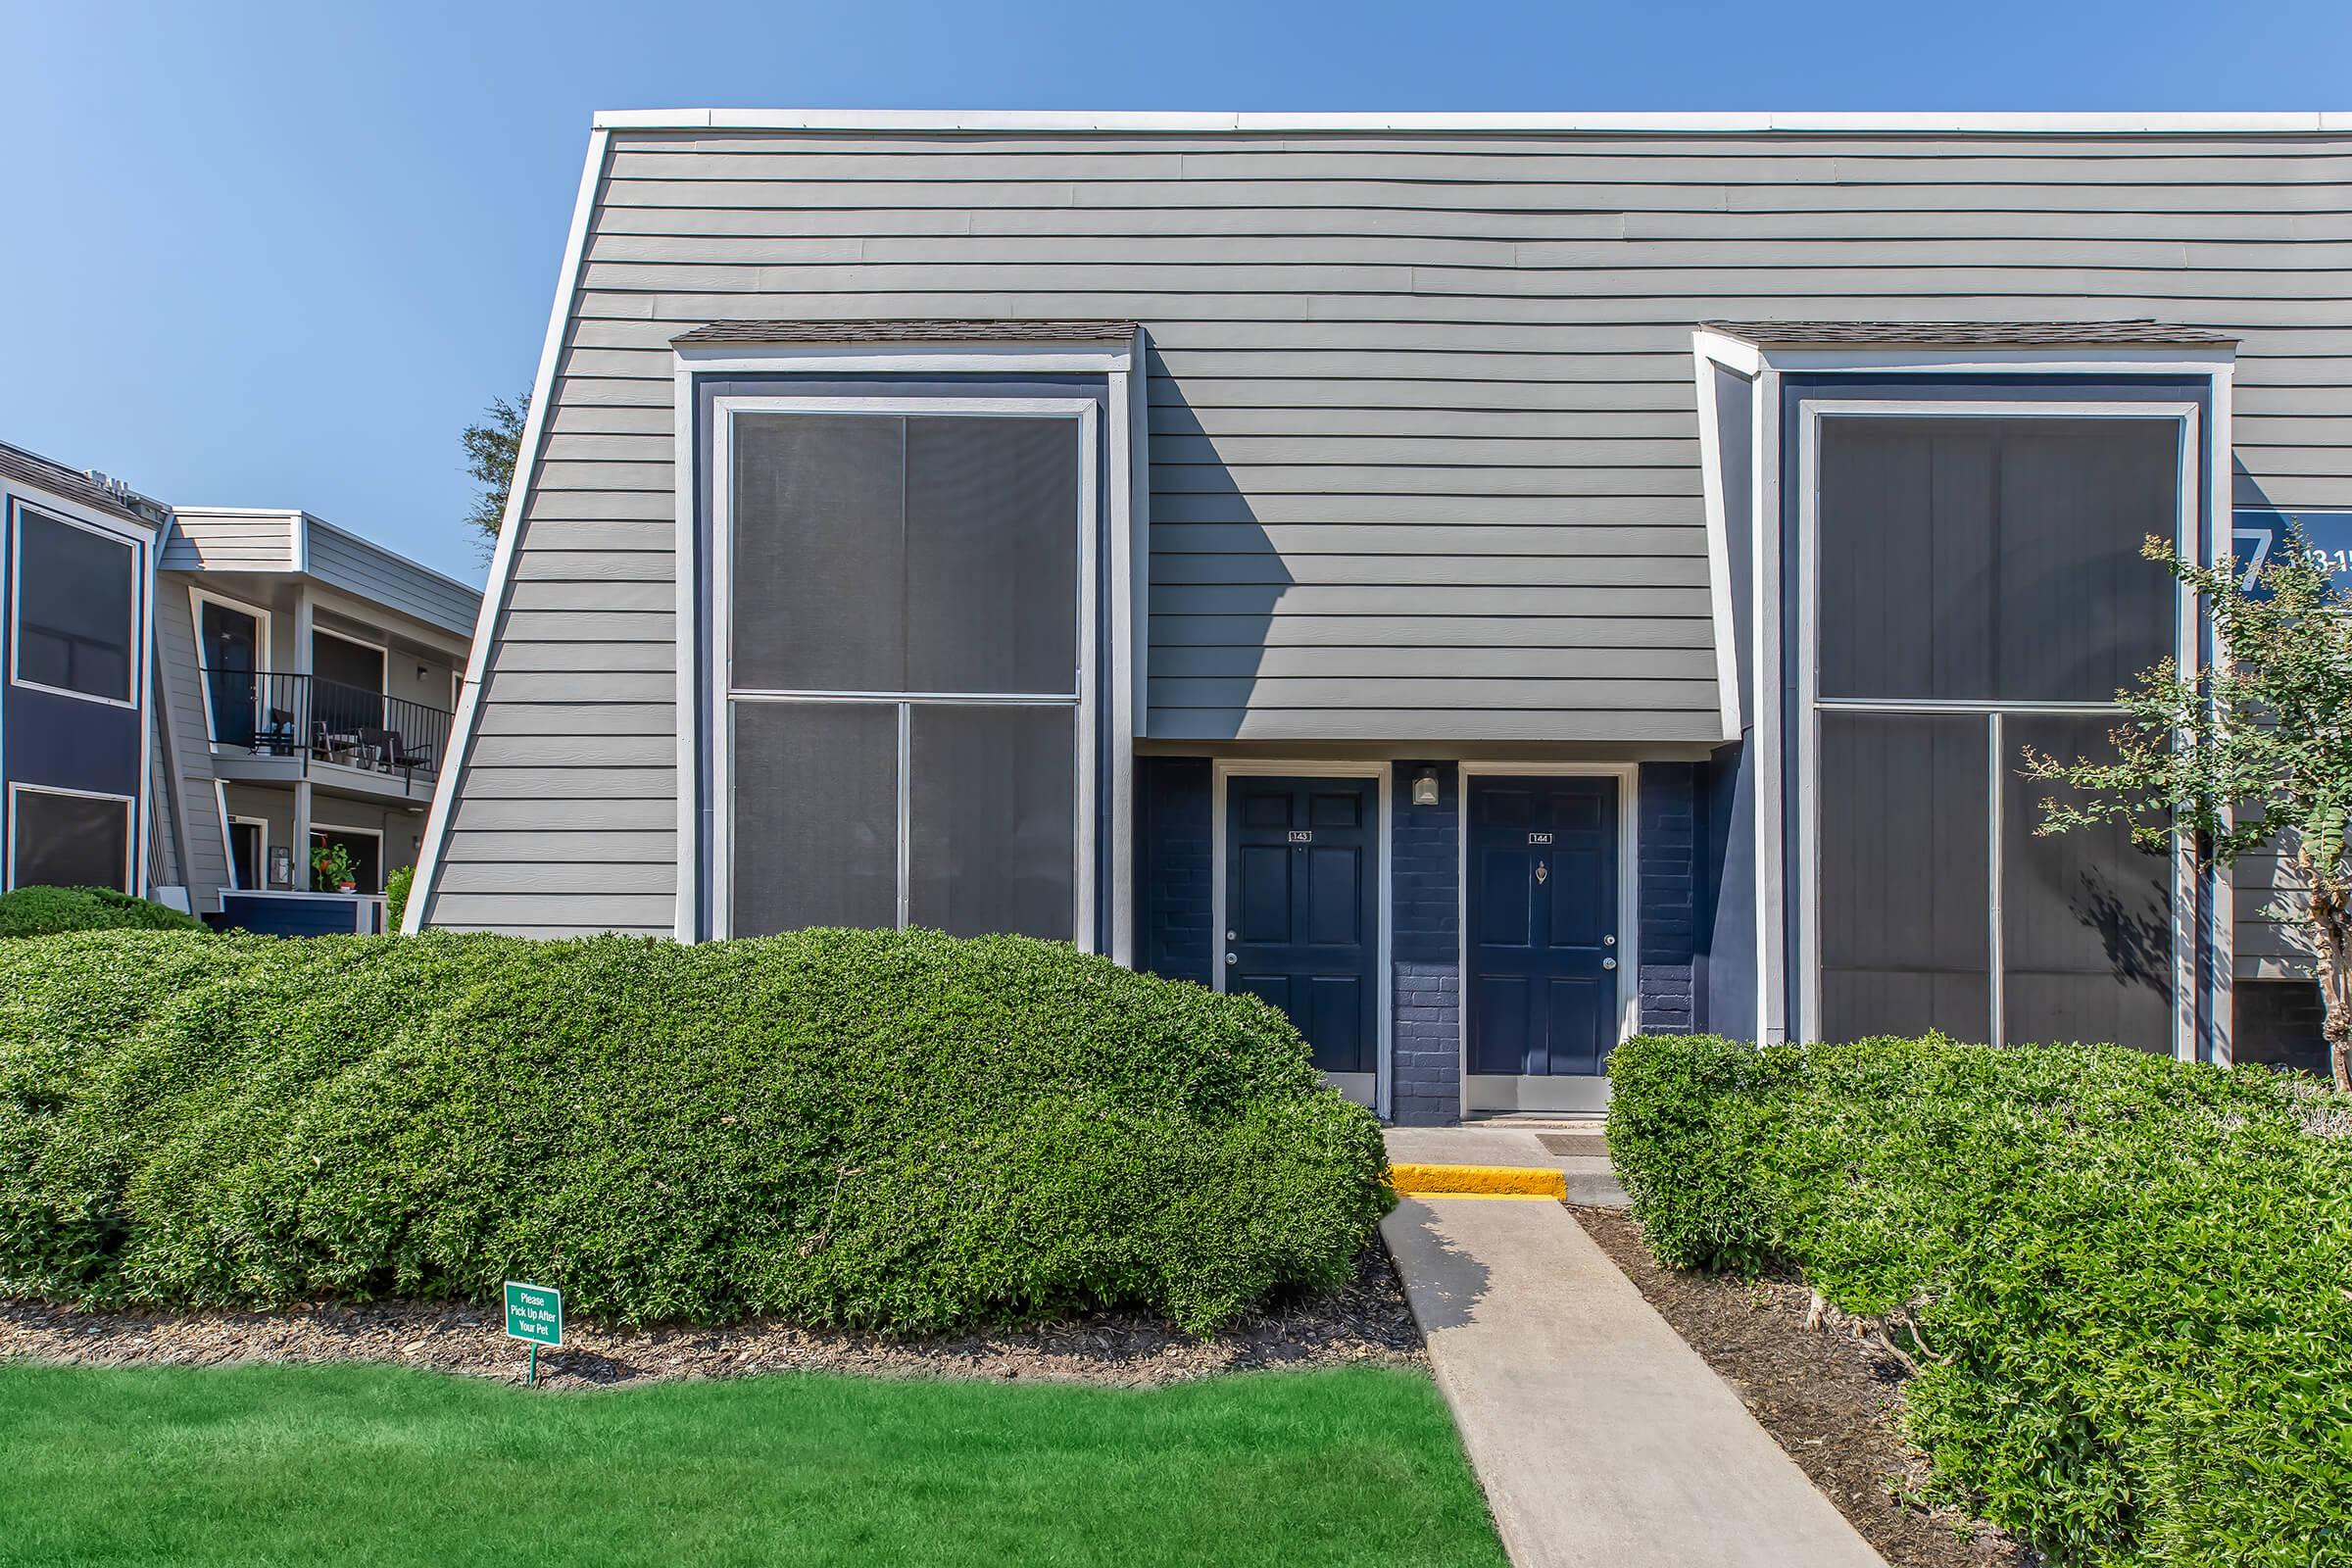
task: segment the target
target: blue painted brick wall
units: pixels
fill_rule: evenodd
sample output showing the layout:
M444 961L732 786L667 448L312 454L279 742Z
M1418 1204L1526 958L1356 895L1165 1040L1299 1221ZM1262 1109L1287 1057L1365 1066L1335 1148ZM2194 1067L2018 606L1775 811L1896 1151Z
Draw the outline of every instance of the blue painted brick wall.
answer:
M1640 942L1640 1023L1642 1030L1664 1033L1690 1032L1698 1023L1694 1012L1699 894L1698 776L1696 763L1644 763L1640 767L1638 841Z
M1161 975L1211 984L1214 949L1212 922L1212 764L1208 759L1147 757L1138 759L1137 931L1139 966Z
M1462 1023L1459 961L1458 896L1459 776L1453 764L1396 763L1394 786L1392 954L1394 976L1392 1112L1395 1121L1409 1125L1444 1124L1458 1119ZM1442 790L1438 807L1416 807L1411 804L1412 779L1427 766L1436 765Z

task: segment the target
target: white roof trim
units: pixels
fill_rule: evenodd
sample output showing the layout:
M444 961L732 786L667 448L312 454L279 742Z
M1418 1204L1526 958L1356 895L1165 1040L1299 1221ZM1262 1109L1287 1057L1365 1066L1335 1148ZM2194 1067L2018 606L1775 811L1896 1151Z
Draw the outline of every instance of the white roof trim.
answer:
M596 129L740 129L840 131L1214 132L1443 131L1481 132L1983 132L2110 134L2157 133L2311 133L2352 130L2352 111L2269 113L1910 114L1863 113L1643 113L1636 114L1395 113L954 111L770 109L650 109L601 111L593 119Z

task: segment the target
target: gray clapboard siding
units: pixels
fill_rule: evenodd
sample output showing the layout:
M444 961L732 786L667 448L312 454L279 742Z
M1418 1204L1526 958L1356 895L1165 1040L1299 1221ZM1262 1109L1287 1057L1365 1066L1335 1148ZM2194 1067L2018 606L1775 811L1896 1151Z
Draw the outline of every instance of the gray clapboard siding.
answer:
M723 128L614 132L568 304L565 339L482 706L483 738L558 740L568 766L493 746L455 799L447 863L500 866L499 893L460 875L433 911L439 923L669 930L671 906L624 874L563 872L566 893L533 903L533 866L641 866L675 822L664 771L631 764L674 720L670 337L718 318L1132 317L1150 329L1149 733L1162 740L1706 741L1717 722L1689 335L1712 318L2078 318L2151 316L2243 335L2235 407L2242 502L2352 507L2351 135L1752 132L770 132Z
M479 593L365 540L314 518L308 518L308 568L318 580L464 637L471 636L478 612Z
M160 695L149 701L149 760L146 784L149 807L145 817L149 834L147 864L150 885L186 885L187 879L175 819L177 803L171 793L172 756L165 720L166 705Z
M290 514L262 516L229 516L183 511L176 514L174 529L158 562L166 570L284 571L292 568L294 550L294 515Z
M202 893L229 884L229 865L210 752L208 718L187 579L164 575L157 580L153 612L154 631L162 676L157 692L159 722L168 729L185 842L177 845L180 869L205 913Z

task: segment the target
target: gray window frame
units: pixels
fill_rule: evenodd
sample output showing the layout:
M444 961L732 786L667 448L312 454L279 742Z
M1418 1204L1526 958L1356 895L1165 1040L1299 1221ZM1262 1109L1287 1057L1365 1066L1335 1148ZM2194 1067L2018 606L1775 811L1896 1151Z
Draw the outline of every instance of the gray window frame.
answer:
M1820 719L1824 710L1983 715L1988 723L1988 882L1989 1043L2003 1042L2002 772L2008 753L2001 731L2003 714L2119 714L2124 710L2110 702L2025 703L1914 700L1823 699L1819 691L1821 430L1825 418L1885 416L1910 418L2140 418L2170 420L2180 428L2175 547L2194 558L2198 548L2203 413L2193 401L2090 401L1902 399L1823 397L1800 400L1798 443L1798 625L1796 658L1798 744L1797 846L1798 936L1802 957L1793 1039L1820 1039L1822 1019ZM2191 852L2183 845L2176 849L2173 881L2173 1052L2180 1060L2194 1057L2198 991L2195 958L2196 873ZM2184 671L2200 667L2197 611L2193 596L2184 587L2176 591L2175 660Z
M1095 520L1102 498L1100 405L1092 397L1053 398L827 397L747 394L714 399L710 470L712 504L709 537L710 585L704 648L713 676L707 694L713 808L707 826L703 869L710 890L710 936L732 936L733 812L733 709L740 703L897 705L899 746L897 915L900 928L907 924L912 828L910 764L912 710L917 705L1050 706L1069 709L1075 713L1073 843L1073 941L1082 952L1095 950L1097 901L1095 759L1099 724L1097 663L1107 652L1096 646L1098 562ZM787 690L738 687L733 681L731 548L734 422L739 416L794 413L909 417L1058 418L1071 421L1080 461L1076 529L1078 548L1076 662L1071 691L990 693Z

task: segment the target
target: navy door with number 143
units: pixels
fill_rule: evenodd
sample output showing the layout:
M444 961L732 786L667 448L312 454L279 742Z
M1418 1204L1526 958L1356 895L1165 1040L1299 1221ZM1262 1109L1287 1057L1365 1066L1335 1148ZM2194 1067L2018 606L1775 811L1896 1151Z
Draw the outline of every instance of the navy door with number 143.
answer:
M1225 917L1221 955L1227 992L1255 994L1281 1007L1310 1044L1316 1068L1330 1074L1369 1074L1374 1071L1375 1018L1377 784L1376 779L1235 777L1229 780Z

